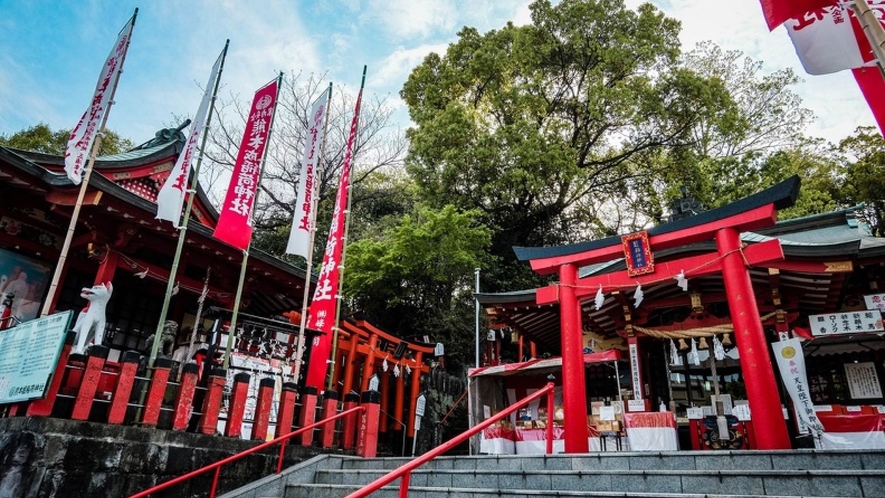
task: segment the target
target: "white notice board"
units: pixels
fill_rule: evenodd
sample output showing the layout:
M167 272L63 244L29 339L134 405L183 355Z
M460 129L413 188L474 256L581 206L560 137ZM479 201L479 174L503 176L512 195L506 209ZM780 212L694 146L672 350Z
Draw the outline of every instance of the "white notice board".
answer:
M0 332L0 404L11 403L43 398L56 367L70 323L73 311L69 311L31 320L15 327Z

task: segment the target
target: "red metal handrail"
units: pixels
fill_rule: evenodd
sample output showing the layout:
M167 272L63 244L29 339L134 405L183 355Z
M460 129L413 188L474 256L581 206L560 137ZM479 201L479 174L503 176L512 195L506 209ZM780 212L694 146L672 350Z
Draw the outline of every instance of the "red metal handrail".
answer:
M547 411L548 415L547 428L547 445L546 450L547 454L552 454L553 434L553 394L555 387L552 382L548 382L544 388L521 400L495 415L456 437L381 477L345 497L346 498L361 498L369 495L398 478L402 477L399 494L399 498L407 498L408 494L410 475L413 470L454 447L498 421L508 416L538 398L547 395Z
M142 498L154 493L183 482L214 469L215 471L209 498L215 498L218 480L220 476L220 469L222 465L230 463L250 454L260 451L281 442L280 452L277 464L276 474L281 473L283 457L287 441L292 437L334 421L345 416L365 410L365 406L357 406L328 418L311 424L236 454L219 461L170 480L130 496L129 498Z

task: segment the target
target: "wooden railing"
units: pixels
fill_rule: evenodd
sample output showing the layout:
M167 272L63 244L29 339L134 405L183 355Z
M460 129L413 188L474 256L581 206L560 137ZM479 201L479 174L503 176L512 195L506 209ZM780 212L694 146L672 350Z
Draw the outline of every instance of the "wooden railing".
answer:
M553 382L548 382L544 388L521 400L495 415L456 437L368 484L362 488L346 496L346 498L358 498L365 497L401 477L399 498L408 498L410 475L414 469L455 447L468 439L537 399L547 394L547 406L548 422L546 426L547 432L547 439L546 454L552 454L553 438L553 427L552 420L554 411L553 400L554 386Z
M241 452L219 461L157 485L146 490L130 496L129 498L141 498L189 480L212 470L215 471L210 492L208 496L212 498L216 496L217 485L220 475L221 466L236 461L244 457L280 443L280 450L276 470L277 475L281 472L286 444L290 438L326 424L331 423L340 418L366 410L364 406L357 406L328 418L314 423Z

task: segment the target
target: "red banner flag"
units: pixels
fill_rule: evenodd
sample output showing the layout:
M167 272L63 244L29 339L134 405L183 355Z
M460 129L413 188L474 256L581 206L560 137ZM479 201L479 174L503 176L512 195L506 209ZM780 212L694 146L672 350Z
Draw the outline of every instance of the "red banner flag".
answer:
M788 21L785 26L805 71L813 75L827 74L853 68L875 65L875 56L861 24L853 10L839 6L831 6ZM871 10L876 13L881 23L885 12L885 0L870 0L869 5Z
M263 157L270 130L277 97L278 80L276 79L256 92L245 128L244 135L224 203L221 208L219 220L213 236L239 249L245 250L250 242L252 231L252 210L260 176Z
M873 114L881 133L885 136L885 81L878 67L865 67L852 69L853 74L857 83L863 94Z
M306 380L306 386L322 387L326 374L327 363L332 345L332 333L335 323L340 275L340 268L344 244L345 221L352 159L352 150L357 131L362 92L362 87L358 95L344 159L331 225L321 268L312 302L309 309L308 319L306 328L324 333L315 337L312 347Z
M796 18L801 18L808 13L812 13L828 6L837 5L840 0L760 0L763 12L768 26L771 31L789 19Z

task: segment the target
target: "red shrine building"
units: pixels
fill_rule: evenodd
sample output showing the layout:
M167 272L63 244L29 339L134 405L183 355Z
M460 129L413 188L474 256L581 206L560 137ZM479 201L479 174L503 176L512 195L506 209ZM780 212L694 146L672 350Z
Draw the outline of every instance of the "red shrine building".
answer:
M38 316L46 300L51 300L51 313L82 309L88 302L80 296L81 289L111 280L114 290L107 307L104 344L109 350L96 400L105 402L111 397L122 362L130 351L148 356L156 329L180 232L168 222L156 220L156 198L186 141L180 129L163 129L149 141L129 151L96 158L56 296L49 296L49 283L58 262L80 187L72 184L63 171L64 157L0 147L0 281L0 294L12 293L14 322L25 322ZM280 385L293 379L300 312L305 285L314 286L303 269L254 248L249 255L227 381L229 388L237 372L252 374L251 389L257 392L260 379L276 379L276 399L280 398ZM333 391L314 393L336 401L369 390L373 376L386 417L380 420L381 433L389 431L404 437L414 436L414 412L422 379L434 351L433 345L406 340L358 318L343 317L339 329L335 368L331 368ZM180 324L174 344L177 353L185 349L200 311L197 343L215 349L217 364L227 341L226 334L241 269L242 251L212 237L219 215L198 187L176 277L177 293L172 297L167 318ZM60 392L75 395L78 381L67 373ZM133 409L114 423L145 423L133 419ZM309 345L316 332L305 331L305 343ZM300 379L310 361L308 348ZM165 429L164 423L162 418L153 424ZM103 413L96 421L109 421Z
M483 453L531 452L532 431L551 422L565 429L559 449L572 454L599 448L595 439L611 436L634 449L709 449L818 447L885 448L883 382L885 351L881 313L885 297L880 291L885 275L885 239L873 237L851 209L778 222L777 211L792 205L799 191L799 178L795 177L759 193L726 206L659 225L642 232L558 247L515 247L517 257L556 283L532 290L478 295L491 323L482 366L469 373L476 387L470 412L477 422L546 382L545 375L552 372L558 385L556 415L531 410L483 435ZM793 337L802 345L789 349L788 370L803 379L796 399L788 392L795 380L780 372L774 346ZM518 344L518 362L503 364L498 351L507 340ZM809 431L803 421L813 414L823 424L824 432ZM663 427L671 433L647 439L640 430ZM825 439L833 431L846 437ZM500 392L510 392L510 400L502 400ZM538 358L538 352L547 352L552 358Z

